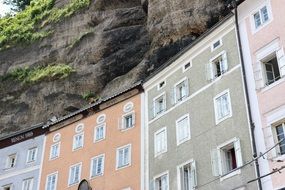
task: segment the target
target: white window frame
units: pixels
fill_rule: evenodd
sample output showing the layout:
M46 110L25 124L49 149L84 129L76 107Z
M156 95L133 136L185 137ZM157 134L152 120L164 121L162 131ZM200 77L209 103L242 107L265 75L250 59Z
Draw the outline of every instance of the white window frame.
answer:
M2 186L1 186L1 190L3 189L4 190L4 188L5 188L9 187L10 189L11 190L15 189L13 187L13 183L9 183L11 184L6 184Z
M192 66L192 60L189 61L184 64L183 63L182 71L183 73L190 69ZM189 66L186 68L185 69L186 65L187 65L190 64L190 66Z
M167 190L170 190L169 181L169 171L168 170L166 171L161 173L153 177L153 189L156 190L156 180L159 178L164 177L162 176L166 175L167 183Z
M277 127L281 125L283 130L284 135L285 137L285 121L281 122L278 123L280 124L276 124L272 127L273 129L274 131L275 129L275 133L273 133L277 136L275 137L277 141L276 143L280 141L278 139ZM281 154L280 144L279 146L278 144L277 148L277 152L276 152L278 155L278 157L283 158L283 156L285 160L285 153L283 154Z
M131 129L135 127L135 112L133 111L129 111L131 112L125 113L126 114L122 115L121 122L119 127L121 128L119 129L123 131ZM126 127L126 124L125 119L128 115L129 116L131 115L132 117L132 125L130 127Z
M81 179L82 164L82 162L78 163L77 163L70 166L69 169L68 183L68 187L75 185L80 183ZM72 184L71 177L72 168L76 167L79 166L78 178L78 182L73 182Z
M229 89L225 90L217 95L213 98L214 103L215 119L216 125L229 118L232 117L232 111L231 98ZM226 94L227 94L228 94L228 101L229 113L228 115L224 117L219 119L218 116L218 108L219 110L217 103L217 99Z
M153 113L154 117L158 116L162 114L166 111L166 93L164 92L162 93L157 96L153 98ZM156 101L160 98L162 97L164 101L163 108L163 110L158 113L157 113L156 109L157 111L156 106Z
M194 159L191 159L177 166L177 188L178 186L177 190L181 190L181 176L180 169L184 167L186 165L191 164L191 168L192 167L194 166L194 168L195 166L194 171L192 171L194 170L190 171L194 173L195 177L194 181L193 181L194 183L192 187L194 187L191 189L195 189L196 186L197 188L197 174L196 163Z
M215 51L217 49L223 45L223 43L222 38L220 38L216 40L211 44L211 52ZM217 42L221 43L216 47L214 47L214 44L217 43Z
M38 148L36 147L35 147L28 149L27 154L26 164L27 163L32 163L36 161L37 159ZM35 160L29 160L30 155L33 150L35 151L34 156L35 154L34 159Z
M132 160L132 145L130 144L128 144L117 148L116 151L116 170L122 169L127 167L131 166ZM129 149L128 162L129 160L128 164L127 164L120 166L119 165L119 151L123 149L126 149L127 148Z
M228 55L226 51L224 50L217 54L209 60L209 62L206 66L206 71L207 79L208 81L212 81L222 77L222 76L226 74L229 70ZM223 71L222 70L222 65L220 64L219 66L221 70L220 76L215 76L214 69L215 66L214 61L220 57L222 57L223 65L224 63L223 67L225 67Z
M82 133L79 133L73 136L72 151L75 151L83 148L84 146L84 132L80 132ZM76 137L79 137L77 136L82 136L82 146L76 147Z
M183 143L191 139L190 121L190 117L189 114L186 114L182 116L176 120L176 138L177 146L178 146ZM184 119L187 118L188 120L187 124L188 136L186 138L182 139L179 138L179 134L180 134L179 132L178 123Z
M256 33L269 24L273 21L273 16L270 2L269 1L265 3L264 3L251 12L250 17L251 26L252 34L255 34ZM260 18L261 20L261 25L256 28L254 16L257 12L261 16L261 8L262 9L264 7L268 8L267 9L269 19L265 22L263 22L261 17L260 17Z
M166 85L166 80L164 80L160 81L157 85L157 90L159 90L165 87ZM161 87L162 82L163 84Z
M29 189L26 189L29 190L33 190L33 188L34 178L26 178L28 179L24 179L22 182L22 190L26 190L25 188L25 182L30 181L32 182L30 182L31 184L31 185Z
M183 101L184 100L188 97L190 93L189 90L189 81L187 77L185 77L179 81L178 82L174 84L174 98L175 102L174 100L175 104L176 104ZM182 97L179 99L177 99L177 89L178 85L179 85L184 82L185 82L186 86L185 93L186 93L184 97Z
M48 178L51 176L55 175L55 188L51 190L57 190L58 175L58 172L53 172L55 173L48 174L46 178L45 189L45 190L49 190L47 189L48 187Z
M17 157L18 157L17 153L15 153L8 155L8 156L6 160L6 165L5 169L12 169L16 167L17 161ZM11 165L11 159L12 155L14 158L14 163L12 167Z
M104 170L105 158L105 154L101 154L96 156L92 158L91 157L90 172L90 179L96 178L100 176L103 176L104 174ZM96 159L100 159L98 158L102 158L102 164L101 168L102 167L101 169L102 173L100 174L94 175L93 177L92 173L93 175L93 166L94 162L92 162Z
M60 148L61 142L57 142L57 143L52 144L50 148L50 153L49 160L53 160L58 158L60 155ZM56 146L58 146L58 154L57 155L53 157L52 153L53 151L52 150L54 146L58 145Z
M154 157L156 157L163 154L164 153L166 153L168 148L167 143L168 145L167 140L167 127L164 127L158 130L154 133ZM164 144L165 142L165 150L163 150L159 152L158 153L157 146L158 148L157 141L157 135L162 132L164 131L165 135Z
M98 124L98 125L94 127L94 143L99 142L105 139L106 137L106 123L100 123L102 124ZM99 139L97 139L97 129L101 127L103 127L103 137Z
M216 149L212 150L211 154L212 156L212 168L214 176L220 176L220 181L222 181L229 178L239 174L241 173L241 169L238 167L241 167L243 164L242 154L240 142L240 139L236 137L233 138L219 145ZM224 159L226 159L222 157L222 152L224 148L231 144L233 144L235 152L237 168L233 170L229 171L228 170L226 174L223 170L225 162ZM213 161L213 153L214 151L216 155L215 156L217 160ZM218 170L219 171L214 171L214 170Z

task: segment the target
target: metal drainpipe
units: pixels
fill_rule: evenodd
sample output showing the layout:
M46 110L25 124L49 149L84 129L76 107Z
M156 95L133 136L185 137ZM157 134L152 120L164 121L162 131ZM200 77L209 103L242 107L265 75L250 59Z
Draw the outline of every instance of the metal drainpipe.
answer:
M257 156L257 150L256 145L254 132L255 130L255 125L252 118L250 102L249 97L247 82L245 71L245 63L244 63L242 47L241 43L239 27L238 23L238 19L237 2L235 2L240 0L233 0L231 4L234 9L235 21L236 29L237 33L238 43L240 55L242 70L243 80L245 88L246 100L249 117L251 131L251 135L253 148L253 157L256 158ZM258 159L256 159L255 162L256 171L258 180L258 184L259 190L262 190L262 185L260 177L260 172Z

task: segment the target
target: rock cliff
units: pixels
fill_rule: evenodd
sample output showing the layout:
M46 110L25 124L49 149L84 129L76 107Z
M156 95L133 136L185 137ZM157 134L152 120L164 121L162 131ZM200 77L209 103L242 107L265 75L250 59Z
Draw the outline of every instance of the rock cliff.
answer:
M79 11L70 17L62 19L58 23L45 26L53 29L52 34L29 45L13 47L0 52L0 76L4 76L16 68L46 66L52 64L69 64L75 71L66 78L59 78L51 80L45 80L31 84L25 84L15 80L2 80L0 86L0 131L1 137L10 133L41 122L45 122L53 116L59 117L68 113L67 108L74 107L81 108L89 103L82 97L87 93L91 93L98 97L103 98L132 84L148 75L148 67L152 66L156 68L165 62L228 13L223 0L95 0L88 7ZM57 0L55 6L63 6L69 0Z

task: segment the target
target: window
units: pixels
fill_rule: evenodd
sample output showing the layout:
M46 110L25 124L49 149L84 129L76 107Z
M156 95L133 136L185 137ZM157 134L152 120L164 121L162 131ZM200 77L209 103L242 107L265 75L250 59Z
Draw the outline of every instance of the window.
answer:
M158 97L154 99L154 116L158 115L165 111L166 107L166 103L165 96L164 94L162 95L161 95Z
M130 165L131 161L131 145L127 145L122 147L121 147L117 149L117 169Z
M2 189L0 190L4 189L2 190L13 190L12 186L14 185L11 184L6 185L2 186Z
M191 62L187 62L187 63L183 65L183 72L184 72L190 68L191 66Z
M94 134L95 138L95 142L105 139L105 136L106 124L101 124L95 127L95 136Z
M222 40L221 39L216 41L212 44L211 49L211 51L213 51L221 46L222 46Z
M273 55L269 56L261 61L262 65L263 64L265 79L265 85L269 85L275 82L281 78L278 62L278 60L275 53Z
M157 87L158 91L159 90L164 87L166 83L164 82L166 81L163 81L159 83Z
M184 115L186 116L183 116L176 121L176 129L177 145L178 145L190 139L190 128L189 119L189 115Z
M228 90L225 91L215 97L214 100L215 114L216 124L217 124L222 121L226 119L227 118L231 117L232 113L231 108L230 95Z
M183 79L183 81L178 83L178 84L175 85L174 94L175 92L175 103L179 102L186 98L189 94L188 81L188 79Z
M260 10L259 10L253 14L254 22L256 30L257 29L269 21L269 15L268 11L267 6L262 7Z
M16 159L17 155L16 154L12 154L8 156L6 163L6 167L7 169L14 168L16 165Z
M169 189L168 180L168 173L167 173L165 174L164 174L160 176L155 178L154 181L154 187L155 185L154 189L157 190L167 190Z
M81 163L74 165L70 167L69 173L69 177L68 184L69 186L72 185L76 184L80 182L81 170Z
M206 66L207 74L207 80L212 80L222 75L228 71L228 69L227 56L225 51L223 51L214 58L210 60L210 63Z
M51 145L50 154L50 159L54 159L58 157L59 157L60 151L60 143L56 143L56 144Z
M79 133L81 134L74 135L73 140L73 150L75 150L83 147L84 134L83 133Z
M28 150L27 157L27 163L33 162L36 161L37 153L37 148L35 147L36 148L32 148Z
M56 185L57 187L57 178L58 174L57 173L53 173L53 174L48 175L46 181L46 186L45 190L55 190L57 189Z
M241 166L242 166L242 157L241 152L240 141L238 138L234 138L229 141L219 146L218 147L218 148L213 150L212 153L212 159L213 175L216 176L220 176L228 174L232 174L230 176L237 174L241 171L237 170L234 172L230 173L228 173L235 169Z
M23 180L22 186L22 190L32 190L33 188L33 178L31 178Z
M285 153L285 140L283 140L285 137L285 123L283 123L281 124L276 127L276 131L278 143L280 140L279 147L279 151L281 155L284 155Z
M166 127L163 128L157 131L154 135L154 145L155 145L154 147L155 157L167 151L167 136Z
M120 124L120 128L121 130L128 129L134 127L135 123L135 116L134 112L127 114L122 117L122 124Z
M94 177L103 175L104 171L104 155L102 155L92 158L91 163L91 177Z
M197 181L196 166L195 161L191 161L179 167L178 166L179 179L180 183L178 183L180 187L180 188L177 189L184 190L194 190L197 185Z

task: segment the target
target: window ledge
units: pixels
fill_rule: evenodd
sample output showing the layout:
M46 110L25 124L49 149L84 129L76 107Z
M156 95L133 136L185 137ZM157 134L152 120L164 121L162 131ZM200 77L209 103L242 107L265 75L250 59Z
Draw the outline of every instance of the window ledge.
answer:
M238 170L231 172L227 174L223 175L220 177L220 181L223 181L236 175L239 175L241 173L241 169L238 169Z
M94 143L98 143L105 140L105 136L104 138L96 140L94 140Z
M232 113L230 114L227 116L226 116L223 118L219 120L216 120L216 125L217 125L226 120L227 119L232 117Z
M103 173L101 174L100 174L93 176L90 177L90 180L92 180L96 178L101 177L105 174Z
M76 183L68 184L68 187L71 187L76 185L80 183L81 182L74 182Z
M160 152L155 154L154 157L157 158L158 157L162 157L163 154L167 152L167 150Z
M129 130L133 128L134 128L135 125L132 126L127 128L120 129L121 132L124 132Z
M118 167L117 165L116 170L120 170L131 166L130 162L129 164Z
M272 160L276 161L281 160L279 161L284 161L285 159L285 154L281 155L279 155L275 158Z
M82 147L78 147L71 150L74 152L78 150L83 149L83 145Z
M180 142L177 142L177 146L178 146L190 140L192 138L188 137L184 139Z
M263 89L262 88L260 92L263 93L264 93L269 90L275 87L276 86L277 86L285 81L285 77L282 77L282 78L271 84L267 86L266 85Z

